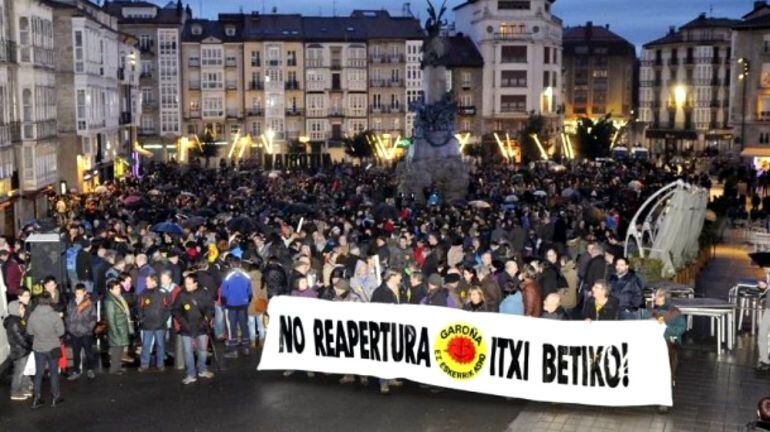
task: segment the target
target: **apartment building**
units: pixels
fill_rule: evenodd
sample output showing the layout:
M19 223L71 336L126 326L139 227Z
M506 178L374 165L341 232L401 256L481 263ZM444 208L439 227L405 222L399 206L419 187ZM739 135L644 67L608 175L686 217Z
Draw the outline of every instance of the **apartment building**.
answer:
M733 142L733 133L730 127L728 112L731 78L731 28L739 22L724 18L713 18L703 14L677 29L672 27L666 35L643 46L640 71L640 120L646 123L646 145L653 151L680 151L687 150L702 151L708 148L730 150Z
M139 51L138 38L126 33L119 33L118 71L118 92L120 116L119 120L118 145L112 148L116 176L126 176L130 171L131 165L137 162L133 160L134 146L138 137L138 123L141 116L141 92L139 84L140 75L139 62L140 55Z
M513 134L522 128L531 113L541 113L547 122L547 131L553 136L561 129L562 95L561 68L562 52L562 21L552 13L551 6L555 0L469 0L454 8L456 30L468 36L475 44L483 58L483 93L481 102L482 132L505 131Z
M117 0L104 2L103 9L117 18L120 31L138 39L139 47L139 56L133 60L140 79L139 94L140 98L134 100L140 107L140 111L132 121L137 123L139 139L142 145L156 147L175 143L180 134L184 132L182 127L181 84L182 71L187 65L180 63L181 51L181 33L185 22L192 17L191 9L180 1L170 2L162 7L146 1Z
M11 83L9 104L4 107L16 111L15 117L19 122L18 144L15 153L19 175L19 189L22 196L21 204L17 208L22 217L43 217L47 208L47 202L42 192L59 181L59 175L57 159L57 89L58 83L55 71L53 10L47 3L36 1L13 1L11 7L15 38L18 43L16 57L17 61L15 81ZM10 154L6 153L4 165L10 167Z
M470 134L468 143L474 143L479 141L480 137L478 132L482 129L482 119L480 107L483 95L483 89L481 84L483 80L483 69L484 63L483 58L471 39L463 34L449 36L449 49L445 58L441 59L441 63L446 67L448 76L448 91L452 93L457 107L455 122L455 128L459 134Z
M733 26L731 47L733 51L730 81L730 123L736 136L737 148L743 156L753 158L756 166L766 170L770 164L770 6L764 1L756 1L752 10Z
M56 81L58 132L58 165L61 177L72 187L87 191L100 182L113 178L115 149L122 142L119 135L121 106L119 96L119 55L120 35L118 29L118 19L88 0L49 0L54 12L53 30L56 43Z
M577 120L581 118L599 119L609 114L618 126L622 126L631 119L637 104L635 100L637 85L637 59L634 45L610 30L608 26L596 26L590 21L584 25L565 28L563 36L563 51L565 119L565 128L574 130Z

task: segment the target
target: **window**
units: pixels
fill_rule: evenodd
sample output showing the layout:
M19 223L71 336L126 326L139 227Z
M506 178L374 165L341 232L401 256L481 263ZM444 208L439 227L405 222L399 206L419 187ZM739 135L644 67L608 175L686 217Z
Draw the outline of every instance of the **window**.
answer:
M470 107L473 106L473 99L472 94L471 94L466 93L461 95L460 100L460 106L466 107Z
M223 108L223 101L221 97L203 97L203 108L202 113L203 117L221 117L224 115Z
M770 63L762 63L761 67L760 82L760 86L765 88L770 87Z
M500 102L500 112L504 113L509 112L522 112L526 111L526 95L501 95Z
M260 52L258 51L251 51L251 66L254 67L260 67L261 65Z
M463 71L461 75L461 84L463 88L470 88L471 86L471 73L466 71Z
M152 103L153 101L153 88L151 87L142 87L141 89L142 97L142 101L143 105L148 105Z
M149 60L142 60L141 65L141 75L144 76L151 76L152 68L152 62Z
M19 17L19 43L21 52L20 61L23 62L31 62L30 47L30 36L29 21L27 17Z
M544 64L550 64L551 58L551 48L549 47L544 47Z
M139 46L141 50L146 50L150 48L151 46L151 40L150 35L145 34L141 34L139 40Z
M75 70L76 73L80 73L84 72L84 67L83 58L84 60L83 51L83 35L81 31L74 31L74 48Z
M503 46L501 49L501 63L527 63L527 46Z
M530 10L530 1L518 0L498 0L498 10Z
M223 89L223 72L203 72L202 74L202 78L201 89Z
M527 71L505 71L505 70L501 72L501 80L500 87L527 87Z
M230 25L229 25L225 27L225 34L228 36L234 36L236 31L234 26Z
M287 51L287 66L297 66L297 55L295 50L289 50L291 51Z
M205 47L201 49L202 55L202 66L221 66L223 63L223 53L221 47Z

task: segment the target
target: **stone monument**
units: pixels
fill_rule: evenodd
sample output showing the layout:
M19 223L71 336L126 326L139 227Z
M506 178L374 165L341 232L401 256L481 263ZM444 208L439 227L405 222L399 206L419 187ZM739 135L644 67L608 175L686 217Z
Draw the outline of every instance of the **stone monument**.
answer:
M459 144L455 136L455 121L456 105L451 94L447 90L445 61L448 55L449 39L441 35L441 27L446 24L443 16L446 11L446 0L444 0L439 11L428 1L428 17L425 28L427 35L422 48L422 64L424 88L424 100L415 106L416 113L413 132L412 146L407 157L399 163L398 169L399 181L399 191L407 195L413 194L416 200L421 203L425 201L424 188L435 188L444 202L464 197L467 192L469 180L469 168L460 155Z

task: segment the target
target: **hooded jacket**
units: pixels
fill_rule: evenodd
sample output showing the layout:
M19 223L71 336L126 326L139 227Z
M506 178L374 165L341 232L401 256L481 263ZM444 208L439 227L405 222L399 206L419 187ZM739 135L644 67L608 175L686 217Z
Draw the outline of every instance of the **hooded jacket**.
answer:
M4 326L8 338L8 342L10 346L10 357L11 361L20 359L29 354L32 349L32 339L28 334L26 330L26 321L20 316L19 307L19 301L14 301L8 304L8 316L4 321Z
M27 331L29 335L33 337L33 350L37 352L48 352L60 346L60 339L65 333L64 323L59 315L50 305L40 304L35 309L30 316L27 325Z

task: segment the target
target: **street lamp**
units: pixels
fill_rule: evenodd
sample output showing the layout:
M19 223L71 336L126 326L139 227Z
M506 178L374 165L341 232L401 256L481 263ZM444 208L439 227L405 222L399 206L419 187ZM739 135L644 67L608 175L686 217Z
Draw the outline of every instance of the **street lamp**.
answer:
M746 98L747 84L750 68L750 63L748 59L742 57L737 60L738 64L742 66L742 69L739 74L738 78L742 83L742 110L741 133L741 147L743 148L745 145L745 138L746 116Z

